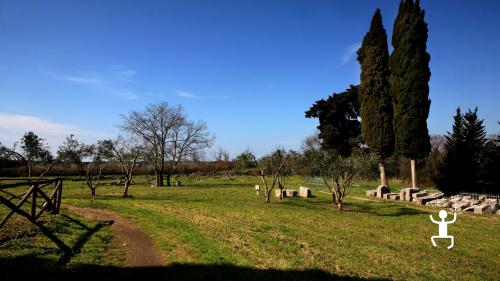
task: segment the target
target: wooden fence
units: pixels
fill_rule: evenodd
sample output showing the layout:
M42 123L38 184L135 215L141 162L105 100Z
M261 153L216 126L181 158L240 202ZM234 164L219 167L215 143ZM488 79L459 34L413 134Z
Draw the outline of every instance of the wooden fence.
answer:
M0 202L11 210L5 215L0 223L0 228L2 228L11 216L15 213L25 217L32 222L35 223L45 211L54 214L58 214L60 208L63 184L62 179L31 179L9 178L0 178L0 180L16 181L18 182L4 184L0 184ZM29 186L28 190L20 194L16 194L14 188L22 187L23 186ZM29 204L28 210L23 209L23 204ZM19 200L16 205L15 199Z

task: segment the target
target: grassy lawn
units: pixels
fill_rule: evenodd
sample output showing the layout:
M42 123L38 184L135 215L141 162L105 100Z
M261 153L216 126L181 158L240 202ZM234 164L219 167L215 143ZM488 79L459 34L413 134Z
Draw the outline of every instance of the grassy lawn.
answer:
M45 217L41 220L42 224L59 238L65 244L70 247L73 253L69 254L61 250L36 227L25 219L15 215L0 231L0 265L7 261L9 266L15 265L17 270L37 271L43 269L69 269L78 267L82 264L100 264L110 266L123 264L125 251L115 244L109 223L90 221L78 216L63 211L61 214Z
M364 196L365 191L374 188L377 183L359 183L346 199L344 211L340 212L330 204L330 194L323 193L326 189L313 185L313 198L285 198L281 200L273 198L270 204L263 203L263 195L256 196L252 186L260 183L256 177L238 177L226 180L221 178L181 178L184 187L152 188L144 182L131 186L129 193L133 198L121 198L122 188L105 186L97 190L97 195L93 200L83 181L65 180L62 203L77 206L111 209L138 223L152 239L165 258L165 264L230 265L259 270L319 270L336 275L367 279L419 280L498 280L500 273L500 215L461 214L456 223L449 227L449 233L455 236L456 244L450 251L445 248L447 242L441 241L438 248L433 248L429 237L437 234L437 225L430 223L429 214L437 218L438 209L416 206L410 203L390 202L368 200ZM70 245L81 244L77 241L90 229L99 227L82 247L79 254L65 260L65 267L80 264L102 264L103 259L110 265L120 265L119 248L111 243L109 226L90 221L64 213L48 222ZM12 239L0 242L0 257L25 259L34 256L46 258L50 264L56 265L63 255L57 252L49 240L44 240L38 235L26 236L33 240ZM289 181L290 186L298 186L304 179L296 177ZM86 228L74 223L73 219L80 221ZM396 190L402 186L396 184L392 190Z

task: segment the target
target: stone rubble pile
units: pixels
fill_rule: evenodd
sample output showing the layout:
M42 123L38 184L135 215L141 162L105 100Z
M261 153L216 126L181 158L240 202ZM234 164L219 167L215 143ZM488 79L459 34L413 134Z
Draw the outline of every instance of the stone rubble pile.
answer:
M409 201L419 205L423 205L434 206L442 208L452 208L461 211L469 211L480 214L494 214L492 213L500 214L500 204L499 200L485 196L479 196L477 200L471 196L455 195L446 198L443 193L439 192L430 193L425 190L422 191L418 188L404 188L398 193L391 193L388 187L381 185L375 190L369 190L366 192L366 196L375 197L393 200Z

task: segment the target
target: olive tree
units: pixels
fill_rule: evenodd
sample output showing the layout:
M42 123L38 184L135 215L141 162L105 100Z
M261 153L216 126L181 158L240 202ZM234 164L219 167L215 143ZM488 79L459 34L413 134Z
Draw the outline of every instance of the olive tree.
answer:
M123 197L128 197L128 190L133 178L134 171L142 155L143 155L144 149L137 141L132 138L124 138L123 136L119 136L116 140L106 140L102 142L104 153L107 159L113 162L117 162L120 167L121 173L125 180L124 185L124 190Z
M69 167L71 165L77 165L80 174L85 174L85 167L83 161L83 152L84 144L77 139L72 133L71 135L67 136L63 143L59 147L57 153L57 158L59 162Z
M292 172L289 165L290 157L284 149L278 148L270 154L263 157L257 160L253 154L252 155L255 165L257 168L259 176L260 177L265 189L265 202L269 204L272 192L277 185L280 190L280 200L282 197L282 193L285 186L287 176Z
M354 152L348 157L339 155L335 150L321 148L317 137L308 137L303 145L305 159L309 168L307 172L311 175L320 176L328 189L332 196L332 205L337 206L339 210L342 210L342 203L344 199L351 191L353 182L362 176L370 176L376 173L376 159L371 155L366 155L358 151Z
M81 143L81 150L83 158L88 160L88 163L85 163L84 166L86 181L87 186L91 192L91 195L94 196L99 185L101 180L102 175L102 171L106 163L106 159L107 151L104 141L99 141L95 144L87 145Z

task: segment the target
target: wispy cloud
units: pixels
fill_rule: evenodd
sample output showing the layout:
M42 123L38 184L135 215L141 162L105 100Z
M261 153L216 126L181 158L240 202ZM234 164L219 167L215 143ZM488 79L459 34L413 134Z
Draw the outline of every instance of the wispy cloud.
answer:
M83 140L90 141L94 141L98 138L110 137L107 133L100 132L96 131L86 130L74 125L67 124L50 121L33 115L12 114L0 113L0 135L2 144L11 145L20 139L25 132L32 131L46 139L53 151L59 146L67 135L73 134Z
M225 95L217 96L206 96L194 94L193 93L180 90L178 90L177 92L176 90L176 95L183 98L195 100L211 100L228 99L232 97L230 96Z
M85 73L84 74L70 75L57 73L43 69L41 72L55 79L71 83L95 88L93 89L122 98L130 100L138 99L140 96L139 92L129 86L132 81L133 83L133 79L136 74L135 70L127 68L123 66L109 66L100 71L95 71L91 74Z
M342 55L340 59L340 63L341 65L345 65L351 61L354 58L357 51L361 46L361 43L353 43L345 48Z
M60 78L63 80L70 82L72 82L82 84L104 84L104 81L98 78L94 78L81 76L61 76Z

